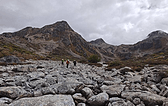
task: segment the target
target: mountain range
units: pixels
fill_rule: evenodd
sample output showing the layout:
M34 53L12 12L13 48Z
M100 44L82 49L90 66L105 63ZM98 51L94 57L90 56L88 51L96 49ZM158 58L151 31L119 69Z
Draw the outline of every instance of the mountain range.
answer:
M157 31L151 32L148 36L147 34L147 38L135 44L131 45L124 45L124 44L117 46L112 45L108 44L101 38L98 39L90 42L86 41L81 35L74 31L66 21L60 21L50 25L47 25L41 28L37 28L27 27L16 32L12 33L6 33L0 34L0 57L2 57L6 55L14 55L19 56L26 59L34 57L37 58L62 59L61 58L79 59L81 60L86 59L90 56L94 54L100 56L102 61L110 61L118 59L121 60L126 60L128 59L142 57L150 54L162 52L168 50L168 34L165 32L159 30Z

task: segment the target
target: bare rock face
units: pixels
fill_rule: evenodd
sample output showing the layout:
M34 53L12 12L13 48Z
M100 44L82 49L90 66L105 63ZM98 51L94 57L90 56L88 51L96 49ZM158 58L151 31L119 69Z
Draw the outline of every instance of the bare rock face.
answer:
M69 95L47 95L39 97L27 98L23 98L17 101L15 101L11 104L8 106L75 106L75 105L71 96Z
M20 63L21 62L19 58L15 56L7 56L0 58L0 62L7 63L7 64L10 63Z
M119 85L115 84L115 85L108 86L104 85L101 87L101 90L107 93L107 95L108 93L110 97L118 96L122 94L121 93L123 90L125 86L126 85Z
M26 92L23 88L19 87L0 87L0 96L3 97L7 97L13 99L15 99L21 96L23 97L28 95L24 95L27 93Z
M102 38L98 38L100 39L97 39L93 41L89 42L93 45L101 45L106 43Z
M87 98L89 98L94 95L91 89L87 87L86 87L81 90L81 91L83 95Z
M168 36L168 34L163 31L159 30L152 32L147 36L151 38L157 37Z
M90 97L87 102L92 106L101 106L105 105L106 101L108 101L109 97L107 93L100 93L100 94Z
M83 97L81 93L76 93L72 96L74 100L78 103L86 103L87 99L84 97Z
M163 104L166 99L167 98L154 94L153 94L149 92L131 92L133 91L129 92L130 91L126 92L122 92L121 96L124 98L125 98L131 101L135 98L133 97L137 97L141 99L140 100L144 101L144 102L146 106L150 106L159 105L159 106Z
M166 46L166 45L168 38L168 34L162 31L153 31L155 32L151 32L148 36L148 38L140 42L139 42L132 47L130 49L134 51L138 50L145 51L143 50L147 51L150 51L150 49L154 50L156 53L157 49L161 49Z

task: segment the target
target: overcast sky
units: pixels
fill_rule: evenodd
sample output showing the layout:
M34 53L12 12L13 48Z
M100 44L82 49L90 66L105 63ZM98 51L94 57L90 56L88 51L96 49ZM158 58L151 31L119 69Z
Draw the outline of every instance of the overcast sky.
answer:
M45 25L52 24L58 21L64 20L68 22L73 29L80 34L88 41L94 40L98 38L103 38L107 43L115 45L126 44L132 44L142 40L146 38L149 33L156 30L162 30L168 32L168 0L0 0L0 33L7 32L12 32L17 31L23 28L28 26L41 28Z

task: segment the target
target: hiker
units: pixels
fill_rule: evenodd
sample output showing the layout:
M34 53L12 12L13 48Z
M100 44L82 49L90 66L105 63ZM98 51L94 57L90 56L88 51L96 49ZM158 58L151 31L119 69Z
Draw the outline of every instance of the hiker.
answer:
M64 59L62 59L62 65L64 65Z
M74 65L75 67L76 65L76 60L73 61Z
M69 59L66 61L67 67L68 68L70 61L69 63Z

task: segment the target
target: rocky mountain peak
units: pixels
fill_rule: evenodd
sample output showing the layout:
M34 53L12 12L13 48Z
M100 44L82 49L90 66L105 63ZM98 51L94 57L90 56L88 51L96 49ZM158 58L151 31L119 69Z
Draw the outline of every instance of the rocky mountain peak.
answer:
M166 32L159 30L151 32L148 36L149 38L158 37L168 36L168 34Z
M44 26L42 29L44 28L55 29L58 31L65 31L70 30L68 31L73 31L73 30L70 26L66 21L59 21L53 24Z
M106 43L102 38L99 38L90 42L91 44L95 44L100 45Z

